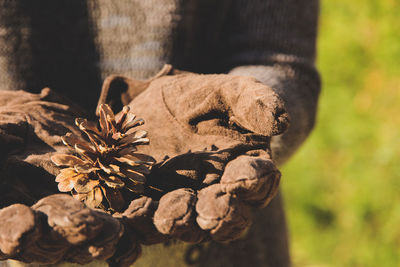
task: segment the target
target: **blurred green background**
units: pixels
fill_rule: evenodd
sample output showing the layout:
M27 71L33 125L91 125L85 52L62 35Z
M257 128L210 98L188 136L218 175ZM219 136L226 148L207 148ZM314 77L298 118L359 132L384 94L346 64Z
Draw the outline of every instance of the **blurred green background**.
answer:
M290 161L282 170L283 176L282 182L291 238L291 252L294 266L400 266L400 51L400 0L323 0L321 4L318 50L318 67L322 77L322 91L319 104L318 122L311 136Z

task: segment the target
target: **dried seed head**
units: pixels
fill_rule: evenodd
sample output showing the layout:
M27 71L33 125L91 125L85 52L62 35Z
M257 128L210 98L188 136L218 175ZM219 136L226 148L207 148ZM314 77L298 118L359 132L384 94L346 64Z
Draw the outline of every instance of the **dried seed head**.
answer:
M137 196L144 192L146 177L155 161L152 157L137 152L137 146L148 144L149 140L146 131L133 129L145 123L142 119L137 119L130 111L129 107L125 106L119 115L115 116L111 109L108 105L104 104L99 107L100 115L98 126L96 123L78 117L74 122L85 135L79 136L69 133L62 137L62 142L71 150L73 154L57 154L50 157L54 164L65 167L56 178L59 190L63 192L71 192L74 197L84 202L91 208L101 208L111 212L122 211L128 191Z

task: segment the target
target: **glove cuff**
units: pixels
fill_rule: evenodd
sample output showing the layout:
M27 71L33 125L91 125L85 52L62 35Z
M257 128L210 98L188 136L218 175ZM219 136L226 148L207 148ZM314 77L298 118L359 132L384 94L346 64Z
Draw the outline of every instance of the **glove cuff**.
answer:
M125 76L115 75L108 76L105 80L102 87L96 111L97 116L99 116L99 108L101 104L108 104L115 113L122 110L123 106L127 105L138 95L145 90L149 86L152 81L163 76L181 74L187 72L176 69L171 65L165 64L161 70L154 76L146 80L139 80L131 78Z

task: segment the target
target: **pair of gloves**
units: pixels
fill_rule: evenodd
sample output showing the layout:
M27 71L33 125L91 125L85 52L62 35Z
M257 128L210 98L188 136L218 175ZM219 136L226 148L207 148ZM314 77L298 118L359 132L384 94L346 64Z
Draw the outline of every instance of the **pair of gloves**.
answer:
M137 117L145 119L145 124L141 127L147 131L151 143L147 146L141 146L139 151L155 158L156 162L147 178L147 186L161 188L163 192L153 197L143 196L132 201L124 212L110 215L100 211L90 209L68 195L57 194L57 183L53 180L60 170L49 159L56 153L68 153L60 138L68 132L78 133L74 118L88 116L82 110L48 89L43 89L39 95L18 91L0 91L0 161L1 165L0 180L0 253L0 259L12 258L26 262L54 263L64 261L87 263L95 259L107 260L111 265L124 266L133 263L140 253L140 244L148 245L162 242L170 238L195 243L209 240L226 241L238 238L251 223L251 207L262 207L268 204L277 192L280 175L271 158L270 140L273 135L281 134L288 126L288 117L282 101L273 90L252 78L226 75L202 75L177 71L167 64L155 77L146 81L140 81L119 76L111 76L104 82L99 104L109 104L115 113L127 104Z

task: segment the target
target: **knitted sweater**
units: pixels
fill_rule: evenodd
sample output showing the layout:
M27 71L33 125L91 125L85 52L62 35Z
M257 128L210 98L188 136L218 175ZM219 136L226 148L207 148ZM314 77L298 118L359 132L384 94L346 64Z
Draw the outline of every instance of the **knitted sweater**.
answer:
M111 74L120 74L142 79L147 78L158 72L164 63L169 63L180 69L201 73L227 73L252 76L274 89L284 100L291 119L289 130L281 136L274 137L272 145L274 159L279 164L285 162L307 136L313 127L320 85L319 77L314 65L318 7L318 0L251 0L121 0L117 1L97 0L62 0L18 1L0 0L0 89L7 90L21 89L32 92L38 92L44 87L49 87L67 96L88 110L94 111L100 91L102 79ZM145 247L143 256L134 266L289 266L287 234L280 195L266 209L255 212L255 222L244 239L227 244L212 243L197 245L174 243Z

